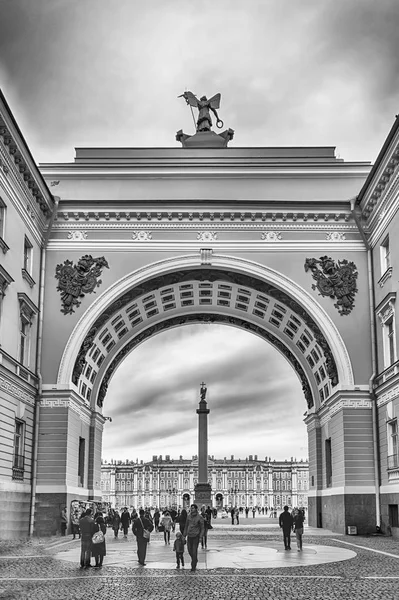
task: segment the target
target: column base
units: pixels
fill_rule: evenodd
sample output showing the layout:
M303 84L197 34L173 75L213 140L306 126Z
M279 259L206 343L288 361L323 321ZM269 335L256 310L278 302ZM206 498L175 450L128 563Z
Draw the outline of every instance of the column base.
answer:
M198 506L199 510L201 510L202 505L208 506L212 506L212 489L210 483L196 483L194 490L194 501Z

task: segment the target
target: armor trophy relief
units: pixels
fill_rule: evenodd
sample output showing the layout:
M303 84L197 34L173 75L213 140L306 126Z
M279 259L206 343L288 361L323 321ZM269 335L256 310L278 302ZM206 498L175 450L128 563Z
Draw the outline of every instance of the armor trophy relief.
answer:
M209 99L205 95L198 99L195 94L190 91L187 91L179 96L186 100L186 104L190 107L196 129L195 136L188 135L179 130L176 135L176 140L182 143L183 148L225 148L234 135L234 131L230 128L219 134L212 131L212 123L211 112L216 116L216 127L221 129L224 125L217 112L220 106L221 97L220 93L216 94ZM194 118L193 108L198 109L198 113L197 120Z

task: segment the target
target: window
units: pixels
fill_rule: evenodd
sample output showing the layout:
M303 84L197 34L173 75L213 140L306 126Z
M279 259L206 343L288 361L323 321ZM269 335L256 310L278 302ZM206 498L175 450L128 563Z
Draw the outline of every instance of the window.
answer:
M397 360L396 338L395 333L396 326L395 313L395 307L396 293L390 293L377 308L376 311L379 318L382 329L383 358L384 360L383 369L387 368Z
M19 362L24 365L27 358L28 348L29 338L28 340L29 327L29 323L25 320L24 316L21 316L20 333L20 341Z
M14 446L13 464L12 473L12 478L15 480L23 480L24 474L24 443L25 423L17 418L15 421Z
M332 485L332 459L331 442L331 438L325 440L325 451L326 473L326 483L327 487L331 487Z
M380 247L381 269L381 275L383 275L390 267L391 266L390 261L390 253L389 236L387 236L382 243Z
M18 293L18 298L20 305L20 329L19 352L19 362L24 365L29 366L30 329L34 315L38 313L38 309L25 293Z
M28 238L25 235L24 242L24 249L23 264L23 268L27 273L31 274L32 263L32 245Z
M395 469L399 468L398 445L398 428L397 417L388 422L388 469Z
M390 504L389 506L388 504L389 516L389 525L392 527L399 527L399 520L398 505L396 504Z
M387 349L387 356L390 365L395 361L395 340L394 329L393 318L391 318L386 324Z
M9 248L4 239L5 235L5 227L6 209L6 205L3 201L1 197L0 198L0 247L2 250L4 254L9 250Z
M1 316L2 302L6 294L6 290L8 286L9 285L14 281L13 279L5 269L0 265L0 323L1 321Z
M85 456L85 439L79 436L78 462L78 483L79 487L83 487L84 485L84 478Z

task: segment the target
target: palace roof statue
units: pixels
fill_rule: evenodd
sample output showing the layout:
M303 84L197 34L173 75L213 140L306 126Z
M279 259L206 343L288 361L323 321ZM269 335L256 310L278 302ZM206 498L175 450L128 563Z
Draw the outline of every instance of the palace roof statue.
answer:
M230 128L219 135L212 131L212 123L211 112L216 116L216 125L219 129L223 127L223 121L218 117L217 109L220 107L221 93L215 94L212 98L208 99L205 95L198 99L195 94L190 91L186 91L178 97L185 97L187 105L198 109L198 117L196 123L196 134L193 136L185 135L182 130L178 131L175 138L182 143L183 147L202 147L206 148L227 147L228 142L233 138L234 131ZM196 121L192 112L194 122Z

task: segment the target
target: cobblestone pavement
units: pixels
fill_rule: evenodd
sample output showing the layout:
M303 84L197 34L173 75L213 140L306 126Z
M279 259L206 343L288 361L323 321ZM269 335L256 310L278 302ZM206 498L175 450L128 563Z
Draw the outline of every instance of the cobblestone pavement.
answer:
M354 551L356 555L348 560L338 561L325 564L279 568L236 569L232 568L201 569L192 574L189 569L177 570L137 568L134 542L130 532L128 541L121 539L115 540L108 536L107 544L110 549L112 545L127 544L132 550L132 567L120 568L106 564L107 556L102 569L80 570L78 564L65 560L60 560L60 554L77 548L79 541L66 538L33 539L26 542L0 542L0 600L151 600L269 600L289 599L340 600L399 600L399 540L378 536L344 536L324 535L318 530L317 535L305 530L304 546L325 546ZM208 546L222 544L240 547L251 542L270 544L281 543L281 535L276 526L267 530L220 530L216 528L210 533Z

